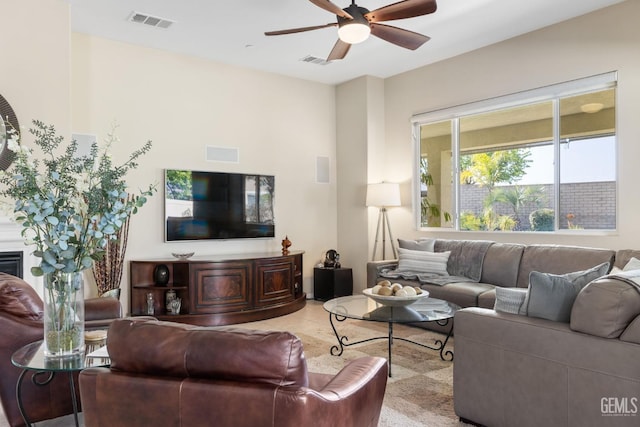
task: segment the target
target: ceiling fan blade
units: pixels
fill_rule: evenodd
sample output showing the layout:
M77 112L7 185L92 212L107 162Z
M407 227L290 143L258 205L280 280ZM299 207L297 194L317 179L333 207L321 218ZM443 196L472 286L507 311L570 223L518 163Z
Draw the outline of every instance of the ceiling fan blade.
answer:
M393 20L403 19L420 16L432 13L436 11L437 5L435 0L405 0L376 9L364 15L366 19L372 22L379 22Z
M427 41L431 39L424 35L418 33L392 26L372 23L371 26L371 34L393 44L403 47L407 49L414 50L418 48Z
M282 35L302 32L314 30L330 27L334 27L338 25L337 23L332 23L328 24L315 26L304 27L282 30L265 32L264 34L267 36Z
M334 46L327 59L327 61L339 60L344 58L348 52L351 46L352 45L343 41L339 39Z
M328 0L308 0L315 5L323 9L343 18L350 19L354 19L351 15L343 10L338 6Z

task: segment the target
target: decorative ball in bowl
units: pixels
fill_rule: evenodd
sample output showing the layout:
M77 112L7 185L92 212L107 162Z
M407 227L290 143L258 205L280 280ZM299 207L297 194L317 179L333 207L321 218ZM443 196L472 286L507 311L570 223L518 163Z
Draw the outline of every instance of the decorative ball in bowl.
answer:
M375 286L377 287L364 289L363 294L380 304L394 307L407 306L421 299L429 296L429 292L422 289L420 294L407 295L401 292L397 295L393 294L387 295L382 295L375 292L378 285ZM396 284L400 287L402 285Z
M194 254L194 252L191 252L187 253L172 253L172 256L181 260L185 260L193 256Z

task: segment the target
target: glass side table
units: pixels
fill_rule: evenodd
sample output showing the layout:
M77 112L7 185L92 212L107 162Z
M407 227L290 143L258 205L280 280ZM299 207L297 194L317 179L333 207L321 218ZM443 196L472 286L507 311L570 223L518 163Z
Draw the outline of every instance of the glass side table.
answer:
M44 354L44 341L38 341L26 345L12 354L11 361L13 365L23 370L18 379L16 386L16 396L19 409L22 416L27 426L31 426L28 416L25 412L22 400L22 386L24 379L28 372L32 372L31 379L32 383L41 386L47 386L53 379L57 373L65 373L68 375L75 421L76 426L79 427L78 412L78 403L75 388L74 373L89 367L102 366L108 366L111 361L107 358L100 357L98 358L86 357L84 353L76 356L62 357L49 357ZM45 374L44 379L41 374Z

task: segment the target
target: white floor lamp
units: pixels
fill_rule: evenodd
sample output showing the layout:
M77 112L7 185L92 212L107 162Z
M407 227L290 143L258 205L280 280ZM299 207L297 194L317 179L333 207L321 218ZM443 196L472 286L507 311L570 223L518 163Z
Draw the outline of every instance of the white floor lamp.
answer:
M382 231L382 259L386 259L386 234L388 232L394 259L398 257L393 240L390 224L388 220L386 207L401 206L399 184L395 183L383 183L376 184L369 184L367 188L366 206L379 207L379 213L373 252L372 260L375 260L376 253L381 231Z

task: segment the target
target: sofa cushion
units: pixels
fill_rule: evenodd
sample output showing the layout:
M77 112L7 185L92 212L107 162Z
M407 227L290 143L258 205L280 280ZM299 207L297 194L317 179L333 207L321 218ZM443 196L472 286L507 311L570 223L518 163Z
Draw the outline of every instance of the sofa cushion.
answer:
M624 331L620 337L620 340L623 341L638 344L640 344L640 315L638 315L627 327Z
M488 250L484 258L482 269L481 282L493 284L497 286L510 287L515 287L517 282L520 263L525 246L521 244L503 243L494 243Z
M605 262L613 263L615 251L607 249L603 249L571 246L547 245L530 245L525 248L520 265L516 287L527 287L529 283L529 276L532 271L540 271L560 275L575 271L585 270Z
M484 308L493 309L495 305L496 295L495 289L498 287L494 287L494 288L482 293L478 297L478 307Z
M536 317L561 322L569 322L571 318L571 310L578 293L590 282L606 274L609 268L609 263L602 263L590 269L561 275L531 271L525 307L527 316Z
M493 290L494 286L490 284L471 282L454 282L443 285L421 284L420 287L430 293L430 298L442 299L458 305L462 307L478 306L478 300L480 295Z
M412 240L398 239L398 244L399 248L424 251L434 252L435 239L424 238L419 240Z
M616 251L614 266L621 269L627 266L631 259L632 258L640 259L640 250L626 249Z
M640 293L629 283L610 277L603 277L588 284L578 295L572 308L570 326L572 330L606 338L616 338L620 336L632 320L640 314Z
M447 268L447 262L451 252L433 252L418 250L412 250L399 248L399 257L398 266L395 271L398 272L407 272L428 273L442 275L448 275Z
M628 271L636 270L640 270L640 261L639 259L635 257L631 257L629 261L621 268L617 266L615 266L611 269L610 274L617 274Z
M495 301L494 310L497 311L514 314L519 314L522 305L527 294L527 290L520 288L514 288L496 287L495 292Z

